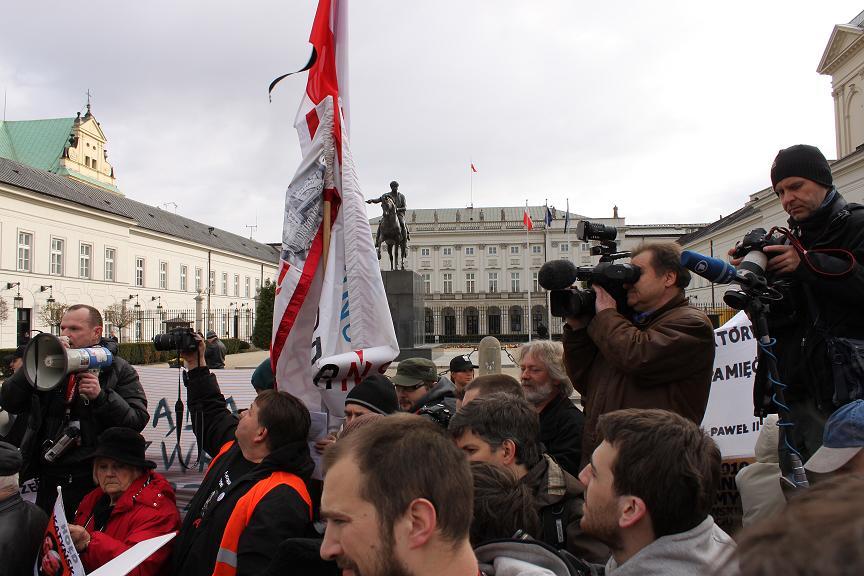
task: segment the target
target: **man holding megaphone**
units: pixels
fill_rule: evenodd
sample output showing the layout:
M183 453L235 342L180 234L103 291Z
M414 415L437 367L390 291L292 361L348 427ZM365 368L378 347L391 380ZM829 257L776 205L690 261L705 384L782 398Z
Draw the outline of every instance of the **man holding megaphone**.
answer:
M53 508L57 486L61 486L65 510L71 519L81 499L94 487L90 458L99 435L110 427L128 427L140 432L148 420L146 397L136 372L125 360L116 356L116 343L102 338L103 320L100 312L92 306L78 304L70 307L60 322L61 338L42 333L33 338L24 351L24 366L6 381L0 391L0 405L11 414L29 413L28 429L22 442L21 451L26 463L20 478L23 482L35 477L39 482L36 504L49 513Z

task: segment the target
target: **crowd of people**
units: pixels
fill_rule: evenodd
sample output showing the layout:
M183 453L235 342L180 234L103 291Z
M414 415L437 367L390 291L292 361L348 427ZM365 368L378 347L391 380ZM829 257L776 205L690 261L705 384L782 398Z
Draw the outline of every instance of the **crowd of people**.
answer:
M134 369L120 358L97 374L81 371L50 391L32 387L19 361L0 389L0 408L18 418L16 427L5 428L0 450L0 574L30 574L38 557L45 573L51 573L54 557L45 550L45 528L60 486L72 541L87 571L95 570L142 540L177 532L176 538L135 568L135 575L197 575L306 574L502 576L519 575L852 574L864 570L860 539L864 523L864 393L861 320L855 304L864 292L864 209L846 202L833 186L829 164L815 147L797 146L779 152L771 171L772 184L790 218L790 233L765 247L768 277L784 297L767 318L777 349L762 350L780 359L778 374L767 374L762 361L756 376L757 410L781 413L764 421L754 462L737 475L746 527L730 537L711 516L721 481L721 453L700 425L709 399L715 346L711 322L683 294L690 280L676 244L648 244L632 253L639 279L623 286L627 302L617 301L604 286L595 285L595 308L581 317L566 318L562 342L543 339L521 345L517 352L519 379L503 374L478 375L470 354L454 357L445 376L429 358L400 360L392 377L374 373L348 391L336 428L310 446L311 413L301 401L278 386L268 359L252 375L258 396L239 416L232 413L212 369L224 368L224 351L214 334L196 335L197 349L180 352L185 365L183 376L194 435L212 460L182 519L172 487L146 457L147 398ZM116 342L103 338L101 313L88 305L70 306L60 325L64 346L115 348ZM761 405L760 386L779 378L787 388L788 405ZM788 482L790 453L801 457L813 487ZM35 504L22 499L20 485L34 478L40 483ZM59 451L62 438L71 434L75 441ZM323 481L313 474L320 455Z

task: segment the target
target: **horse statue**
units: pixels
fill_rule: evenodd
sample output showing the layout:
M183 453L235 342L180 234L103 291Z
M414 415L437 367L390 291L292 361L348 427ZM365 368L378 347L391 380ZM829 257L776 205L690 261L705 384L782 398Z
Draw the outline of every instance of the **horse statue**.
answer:
M407 239L402 232L397 215L395 202L388 196L384 195L381 202L383 214L378 224L378 234L375 239L380 239L382 243L386 243L391 265L391 270L401 269L405 270L404 261L407 250ZM381 258L381 248L379 243L376 247L376 251L379 261Z

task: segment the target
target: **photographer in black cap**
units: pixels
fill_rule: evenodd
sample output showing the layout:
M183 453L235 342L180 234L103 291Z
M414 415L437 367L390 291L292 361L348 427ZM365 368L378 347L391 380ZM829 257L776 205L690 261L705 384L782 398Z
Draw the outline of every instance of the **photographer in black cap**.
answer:
M779 151L771 168L772 186L789 218L789 233L781 245L767 245L762 249L769 259L766 268L769 284L783 295L782 300L771 303L768 319L770 335L776 339L776 353L780 380L786 387L785 398L793 425L788 428L790 439L805 461L821 446L824 422L836 408L852 400L864 397L864 372L860 350L864 342L864 317L861 313L861 298L864 293L864 206L847 202L834 186L830 166L822 153L812 145L796 145ZM770 390L765 372L767 363L760 362L756 380L756 390ZM768 411L776 411L776 406L766 406Z

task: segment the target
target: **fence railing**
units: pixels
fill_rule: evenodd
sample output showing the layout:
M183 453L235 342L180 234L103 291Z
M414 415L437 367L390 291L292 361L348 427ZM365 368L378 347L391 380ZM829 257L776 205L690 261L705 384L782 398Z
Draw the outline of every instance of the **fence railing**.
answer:
M503 342L521 342L527 340L528 322L528 312L525 305L512 304L508 305L428 305L424 307L424 318L423 325L426 344L465 343L476 343L486 335L494 336ZM545 303L531 306L531 328L533 337L560 339L563 329L563 319L552 317L550 326ZM707 314L715 328L721 325L738 312L724 305L715 307L699 305L697 307Z
M106 333L116 335L122 342L135 342L152 340L154 336L179 325L186 325L193 328L200 328L205 332L212 329L222 338L236 338L247 341L251 341L254 326L255 314L254 309L242 307L238 308L232 307L201 311L200 319L196 317L196 309L144 309L133 312L133 319L130 324L121 328L107 324Z

